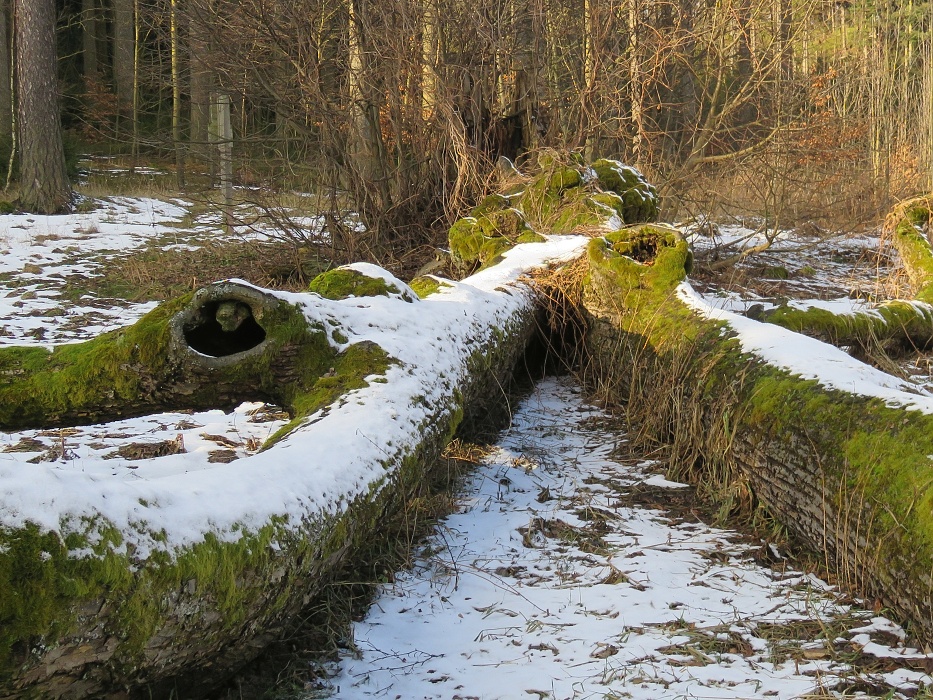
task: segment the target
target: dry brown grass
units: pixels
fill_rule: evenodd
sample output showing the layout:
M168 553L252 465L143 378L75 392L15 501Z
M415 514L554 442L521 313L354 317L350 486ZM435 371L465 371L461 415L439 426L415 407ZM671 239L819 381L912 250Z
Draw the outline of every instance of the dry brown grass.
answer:
M228 278L239 278L267 288L300 291L306 289L309 281L330 265L329 261L316 250L282 242L258 243L235 241L208 241L196 250L163 249L156 244L131 256L116 259L106 268L102 277L90 280L88 284L100 290L118 290L121 295L133 301L160 301L174 297L218 280Z

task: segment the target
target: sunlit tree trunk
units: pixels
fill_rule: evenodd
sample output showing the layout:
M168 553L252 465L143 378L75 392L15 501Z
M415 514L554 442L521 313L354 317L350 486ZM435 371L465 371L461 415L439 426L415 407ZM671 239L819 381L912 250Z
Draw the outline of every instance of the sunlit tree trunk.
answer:
M377 111L372 103L367 83L367 74L370 69L364 51L364 8L367 0L347 0L348 18L348 71L347 80L348 98L351 115L351 132L349 140L349 155L354 165L355 174L372 189L377 208L385 208L391 203L381 157L382 153L381 135L378 129Z
M17 122L20 162L20 206L26 211L45 214L64 212L70 208L71 190L67 177L62 138L57 87L57 62L55 28L55 0L14 0L14 36L16 55Z
M422 72L421 85L422 111L424 118L430 118L435 114L438 104L438 91L440 83L438 73L440 62L440 21L438 4L437 0L425 0L422 21Z
M629 82L628 89L630 105L630 122L632 126L632 159L635 165L640 166L644 165L645 129L643 107L643 90L641 70L641 55L639 39L639 34L642 30L640 23L640 0L627 0L628 30L628 74Z

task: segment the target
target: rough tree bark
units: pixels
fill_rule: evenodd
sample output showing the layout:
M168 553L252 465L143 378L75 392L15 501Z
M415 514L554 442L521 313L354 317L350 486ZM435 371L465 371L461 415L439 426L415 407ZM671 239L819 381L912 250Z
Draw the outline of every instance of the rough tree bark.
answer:
M210 95L213 85L212 74L205 61L208 47L200 16L193 14L188 18L188 49L190 65L190 128L189 139L193 152L203 158L209 157L208 135L210 122Z
M57 90L57 67L55 33L55 0L14 0L14 27L16 58L17 125L20 162L20 206L26 211L47 214L61 213L68 210L71 202L71 191L66 172Z
M82 46L83 70L85 79L96 79L99 71L97 56L98 17L97 0L82 0L81 22L82 26Z
M121 105L128 110L133 105L134 87L134 43L134 5L133 0L113 0L113 74L115 91Z
M9 41L8 2L0 0L0 143L5 145L11 142L13 130L13 109L11 75L11 59ZM0 154L0 158L4 157L9 154Z

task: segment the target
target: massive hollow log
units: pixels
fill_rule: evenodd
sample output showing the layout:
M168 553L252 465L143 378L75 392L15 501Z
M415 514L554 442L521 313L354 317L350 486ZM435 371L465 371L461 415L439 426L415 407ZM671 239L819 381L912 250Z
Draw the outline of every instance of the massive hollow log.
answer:
M588 247L589 273L584 291L584 307L590 327L586 337L591 360L588 377L624 406L638 431L673 447L676 476L689 478L722 503L726 513L750 490L797 539L825 557L826 568L842 583L877 601L910 623L911 632L928 644L933 638L933 400L898 390L898 380L856 361L838 349L784 329L711 308L685 283L690 251L674 231L644 226L594 239ZM639 261L627 255L632 236L654 239L654 254Z
M58 425L132 415L167 408L231 405L243 399L268 399L286 406L295 418L253 457L159 478L91 479L74 463L0 464L0 697L60 698L109 697L195 697L228 676L280 635L341 562L380 535L380 521L405 501L454 432L471 419L507 408L501 390L535 330L535 299L519 276L551 259L580 254L579 241L522 246L496 266L463 282L439 281L425 300L380 268L358 264L316 282L321 294L281 294L227 281L163 305L132 326L87 343L46 350L16 348L1 353L4 380L0 388L2 426Z
M580 305L588 362L584 375L593 386L624 407L638 435L672 447L673 476L691 480L728 515L753 494L802 544L824 556L826 570L840 582L893 610L925 644L933 644L933 399L906 391L902 381L859 362L830 343L868 349L878 346L928 347L933 339L933 250L928 240L933 200L927 196L901 205L886 222L915 288L915 300L889 303L864 314L838 315L818 310L781 309L763 323L710 307L685 282L692 263L691 252L677 229L652 224L624 227L607 216L586 221L586 226L603 234L589 243ZM563 221L592 199L592 190L582 189L571 197L564 196L564 181L578 188L582 183L569 168L553 176L553 168L516 195L482 204L465 223L450 232L454 258L486 260L509 246L508 236L488 234L481 224L491 207L519 204L512 220L527 218L527 193L537 181L556 188L550 197L549 220ZM556 296L567 296L559 284Z
M308 390L337 361L338 351L329 341L323 321L311 322L294 304L248 285L229 281L208 287L158 307L132 326L105 334L88 342L59 346L53 349L9 347L0 349L0 427L4 430L92 423L172 409L228 408L247 400L269 401L293 409L297 397Z

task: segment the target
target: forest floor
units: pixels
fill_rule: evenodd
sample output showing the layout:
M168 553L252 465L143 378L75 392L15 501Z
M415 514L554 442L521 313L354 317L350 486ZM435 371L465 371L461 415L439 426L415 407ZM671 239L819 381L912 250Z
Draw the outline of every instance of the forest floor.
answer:
M662 698L933 697L933 656L911 649L903 631L880 612L796 567L782 546L708 525L689 488L663 479L663 464L633 451L618 420L587 403L580 388L569 378L543 380L513 412L511 424L461 483L453 511L413 553L413 566L388 575L365 616L345 634L340 653L312 661L300 649L283 680L265 691L270 697L401 698ZM3 215L0 224L0 345L45 345L82 340L134 321L160 300L218 278L239 277L261 284L300 289L318 261L298 260L294 241L283 242L273 225L258 221L233 239L222 231L220 215L196 202L172 196L98 198L81 213L58 217ZM274 408L246 404L232 413L166 414L71 430L33 431L0 434L0 459L27 463L81 460L85 468L121 478L211 467L214 463L249 457L285 417ZM733 310L814 300L838 310L899 294L897 258L874 233L827 237L798 234L781 235L772 249L716 275L699 272L692 282L706 300ZM752 231L724 225L715 237L694 236L695 250L711 255ZM900 372L925 393L933 383L929 361L919 356L900 363ZM185 453L154 457L151 446L177 441L181 434ZM309 216L302 221L308 236L320 235L319 222Z

